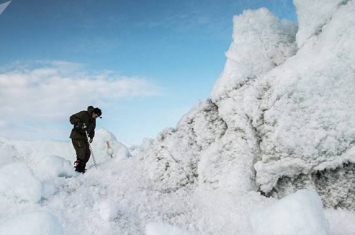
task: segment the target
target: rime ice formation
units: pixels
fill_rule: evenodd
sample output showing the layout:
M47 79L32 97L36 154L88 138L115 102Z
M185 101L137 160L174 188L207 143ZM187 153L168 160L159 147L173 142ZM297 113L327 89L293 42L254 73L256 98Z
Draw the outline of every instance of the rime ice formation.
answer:
M224 70L214 86L209 100L200 102L183 117L176 127L162 131L155 140L141 146L143 154L137 154L147 160L147 164L154 164L158 170L152 171L150 175L157 187L163 190L175 190L185 185L197 185L204 188L217 189L237 194L253 191L260 191L265 194L280 198L303 188L315 189L320 195L327 207L355 209L354 185L355 141L355 61L355 46L352 42L355 38L355 2L334 0L309 2L302 0L295 0L300 26L284 20L279 20L266 9L245 11L242 15L234 17L233 41L226 55L227 59Z

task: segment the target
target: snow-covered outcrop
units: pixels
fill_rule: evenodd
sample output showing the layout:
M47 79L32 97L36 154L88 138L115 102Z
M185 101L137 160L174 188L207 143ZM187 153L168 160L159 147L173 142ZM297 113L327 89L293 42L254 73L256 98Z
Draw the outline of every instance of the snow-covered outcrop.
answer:
M260 140L261 157L255 165L257 176L257 182L265 193L271 192L276 196L281 197L300 188L315 188L323 198L325 205L332 207L343 207L355 209L355 203L352 191L355 180L353 175L352 164L355 160L354 150L355 132L355 96L354 89L355 67L353 63L355 56L355 46L349 42L355 39L354 17L355 7L354 1L350 1L337 7L329 17L329 21L324 25L316 40L311 40L301 48L295 56L260 79L258 86L265 89L259 92L260 96L259 110L263 110L262 118L253 120L254 124L258 122L262 125L255 125ZM299 14L300 22L303 14ZM319 8L323 3L319 2Z
M218 107L210 100L198 102L182 119L181 119L176 128L167 129L160 133L156 139L143 150L138 155L144 159L151 178L154 180L156 187L162 190L172 191L190 183L196 183L198 164L202 152L206 150L212 143L214 143L224 135L227 128L226 124L218 115Z
M354 172L355 154L355 63L355 46L352 42L355 38L355 1L328 0L324 1L313 1L295 0L299 22L299 27L290 22L279 20L266 9L246 11L241 15L234 18L234 26L233 41L226 55L227 61L223 72L213 88L210 100L197 104L180 122L176 128L163 131L137 155L147 160L147 164L157 166L150 175L158 189L176 189L185 185L196 184L200 187L220 190L235 193L244 193L251 190L257 191L280 198L303 188L315 189L321 196L325 205L329 207L342 207L355 210L355 199L353 191L355 180Z
M220 77L215 84L211 96L214 102L230 97L229 93L251 83L260 76L281 64L288 58L296 53L295 37L297 29L297 25L291 22L284 20L280 21L267 9L263 8L258 10L250 10L244 11L242 15L235 16L233 20L234 25L233 34L233 41L229 49L226 54L227 60L223 71Z
M201 158L200 171L200 183L208 187L219 188L232 192L239 193L256 189L253 166L260 151L259 146L259 138L253 125L254 116L258 116L262 113L258 108L258 93L251 88L260 77L277 66L283 63L286 59L294 54L296 49L295 40L296 26L286 21L280 21L266 9L261 9L254 11L246 11L240 16L234 17L234 26L233 41L227 53L227 60L223 73L216 83L211 94L213 102L217 105L220 117L226 122L228 129L222 139L214 144Z
M253 165L255 161L255 156L259 154L258 140L253 126L251 117L257 109L253 110L249 101L253 99L256 94L248 93L247 88L259 77L282 63L296 52L295 36L297 27L293 23L286 21L280 21L266 9L261 9L256 11L246 11L240 16L234 18L235 25L232 45L227 53L227 60L224 71L214 87L210 100L198 103L188 114L183 117L175 129L169 129L162 132L147 149L144 159L149 159L148 167L156 163L158 171L152 171L151 176L157 186L166 189L174 189L193 182L207 188L220 189L235 193L245 192L256 189Z

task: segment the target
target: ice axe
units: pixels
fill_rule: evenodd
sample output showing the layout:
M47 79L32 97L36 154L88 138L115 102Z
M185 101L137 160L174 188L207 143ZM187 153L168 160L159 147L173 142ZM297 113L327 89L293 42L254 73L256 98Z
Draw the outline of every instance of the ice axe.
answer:
M113 155L114 151L110 146L109 141L106 141L107 147L106 153L112 158L113 158Z

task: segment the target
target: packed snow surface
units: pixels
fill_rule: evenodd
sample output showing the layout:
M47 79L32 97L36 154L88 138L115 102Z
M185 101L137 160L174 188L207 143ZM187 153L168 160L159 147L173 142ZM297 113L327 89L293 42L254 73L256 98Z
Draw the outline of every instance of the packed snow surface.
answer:
M74 162L74 154L62 156L55 155L58 148L46 149L48 156L40 150L41 142L3 141L0 150L4 153L10 153L9 149L21 153L24 149L31 153L37 151L39 158L35 164L30 161L17 161L0 166L1 180L6 179L6 188L2 186L0 192L0 234L54 234L148 234L153 235L164 234L259 234L259 230L272 231L264 234L312 234L303 232L319 230L319 234L350 234L353 228L350 223L355 217L353 212L341 210L324 210L319 197L314 191L301 191L280 200L265 197L256 192L250 192L238 195L202 187L190 186L182 187L174 191L165 191L157 188L149 176L149 170L143 158L127 155L120 144L111 140L115 150L122 153L112 158L98 146L93 151L100 161L95 169L91 160L87 173L80 174L66 168L68 161ZM72 148L71 143L45 141L41 144L50 142L52 146L58 145L62 147ZM105 145L106 136L98 134L94 140ZM266 223L271 224L273 229L266 230ZM284 219L289 219L286 227ZM53 169L52 173L47 172L47 169ZM273 215L265 217L265 213Z

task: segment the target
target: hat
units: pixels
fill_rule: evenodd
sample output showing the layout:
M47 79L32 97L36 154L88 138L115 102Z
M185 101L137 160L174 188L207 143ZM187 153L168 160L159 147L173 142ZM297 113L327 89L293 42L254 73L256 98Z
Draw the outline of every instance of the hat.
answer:
M97 108L96 107L93 111L93 113L97 114L101 119L102 112L101 109Z

